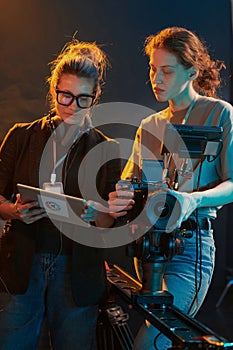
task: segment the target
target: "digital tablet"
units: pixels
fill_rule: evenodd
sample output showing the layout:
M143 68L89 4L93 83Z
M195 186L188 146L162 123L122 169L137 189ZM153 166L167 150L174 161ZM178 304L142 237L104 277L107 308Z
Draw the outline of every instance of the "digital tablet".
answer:
M86 204L86 200L79 198L67 195L49 191L34 187L18 183L17 185L21 198L24 203L34 201L38 201L40 207L45 209L49 217L52 219L64 222L75 223L78 218L82 214Z

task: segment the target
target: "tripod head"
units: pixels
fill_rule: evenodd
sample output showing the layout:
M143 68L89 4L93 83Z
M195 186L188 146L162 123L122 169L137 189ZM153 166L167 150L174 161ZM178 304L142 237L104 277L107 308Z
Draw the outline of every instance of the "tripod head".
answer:
M131 257L137 258L140 262L142 279L138 276L142 283L141 294L154 295L159 291L161 296L162 286L162 281L165 264L166 262L171 260L176 254L182 254L184 250L184 241L183 237L184 233L184 230L177 229L169 233L164 232L160 230L154 229L150 229L147 233L129 245L127 247L127 255Z

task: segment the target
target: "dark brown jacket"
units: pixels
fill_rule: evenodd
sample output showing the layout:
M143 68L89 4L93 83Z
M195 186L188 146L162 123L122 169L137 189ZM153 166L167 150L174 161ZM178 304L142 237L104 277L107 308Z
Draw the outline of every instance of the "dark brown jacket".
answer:
M31 123L17 124L9 131L1 147L0 162L0 194L9 199L17 193L17 182L32 186L39 187L39 175L40 159L46 143L52 133L48 121L48 117L44 117ZM42 219L32 224L27 225L17 220L12 220L11 230L4 238L0 239L0 290L8 290L14 294L23 294L27 289L33 256L35 252L35 240L36 234L43 226L43 220L49 219ZM109 192L114 190L115 183L119 179L121 170L119 155L119 146L117 142L104 136L101 132L94 128L82 135L78 142L71 149L67 158L64 183L65 193L76 196L81 197L78 181L73 181L82 160L86 154L98 144L101 151L100 165L102 164L96 178L96 185L99 193L106 201ZM79 305L97 304L103 296L106 290L106 280L102 250L98 248L88 247L72 241L72 288L74 300ZM91 195L88 182L81 185L88 189L84 192ZM86 168L90 170L90 161ZM94 200L96 198L85 198Z

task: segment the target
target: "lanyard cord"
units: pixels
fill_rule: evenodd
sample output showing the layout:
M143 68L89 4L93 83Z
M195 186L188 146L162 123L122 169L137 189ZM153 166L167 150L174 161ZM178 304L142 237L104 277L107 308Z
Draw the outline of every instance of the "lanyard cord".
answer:
M53 185L56 181L56 170L66 158L68 152L66 152L57 162L57 146L56 141L53 137L53 147L52 145L53 151L53 169L50 177L50 181ZM85 128L78 130L78 131L73 141L73 146L79 138L85 133L90 131L92 127L91 121L89 121L89 124L83 127ZM57 135L56 134L56 129L53 123L53 121L51 117L50 117L49 121L50 127L52 131L53 136Z
M194 106L197 99L197 96L199 95L196 94L191 103L188 109L182 122L182 124L186 124L187 121L189 117L191 111Z
M57 151L57 145L55 140L53 140L53 168L50 179L51 183L54 184L56 180L56 170L61 164L64 160L67 154L66 152L57 162L57 153L56 155Z

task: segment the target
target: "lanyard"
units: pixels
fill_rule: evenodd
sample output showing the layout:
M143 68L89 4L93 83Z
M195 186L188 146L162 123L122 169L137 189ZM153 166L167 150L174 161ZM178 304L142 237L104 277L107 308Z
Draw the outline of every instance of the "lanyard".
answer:
M57 162L57 145L55 140L53 140L53 168L50 179L51 183L54 184L56 180L56 170L64 160L67 154L66 152Z
M51 183L54 184L56 180L56 170L66 158L68 152L66 152L57 162L57 146L56 141L57 140L53 139L53 169L50 178ZM89 132L92 127L91 120L89 120L87 125L84 125L84 127L75 131L75 136L73 140L73 145L84 133ZM52 128L54 133L55 136L56 134L56 132L55 128Z
M186 124L187 121L189 117L191 111L194 106L197 99L197 94L196 94L193 99L188 109L182 122L182 124Z

